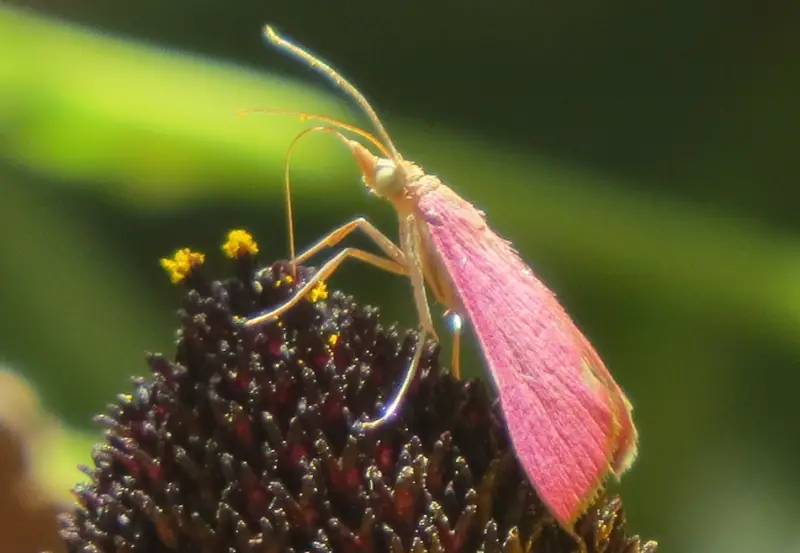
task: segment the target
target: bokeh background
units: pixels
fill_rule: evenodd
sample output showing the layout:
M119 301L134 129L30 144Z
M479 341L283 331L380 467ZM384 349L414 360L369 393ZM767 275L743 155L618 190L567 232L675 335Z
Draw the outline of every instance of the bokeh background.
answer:
M510 239L566 305L632 399L641 436L640 458L620 486L633 530L660 542L662 552L800 552L800 437L797 392L800 387L800 199L797 156L800 134L800 20L795 2L662 2L431 1L377 2L150 0L130 2L28 0L0 6L0 362L23 378L38 396L39 407L59 430L33 448L32 471L54 497L64 499L98 434L90 417L130 387L129 377L145 374L144 351L171 352L181 291L170 285L157 260L183 245L207 252L210 269L223 266L219 245L230 227L246 227L259 239L265 261L288 255L281 172L287 145L304 124L287 117L237 116L239 108L263 106L311 111L366 125L354 106L309 70L264 45L260 28L268 21L327 60L362 89L378 109L399 148L484 210L495 229ZM397 223L389 206L366 196L351 158L328 135L315 135L299 146L293 168L298 245L302 246L355 215L365 215L394 237ZM415 324L407 282L356 264L343 267L331 283L382 307L385 319ZM473 346L465 359L469 375L483 374Z

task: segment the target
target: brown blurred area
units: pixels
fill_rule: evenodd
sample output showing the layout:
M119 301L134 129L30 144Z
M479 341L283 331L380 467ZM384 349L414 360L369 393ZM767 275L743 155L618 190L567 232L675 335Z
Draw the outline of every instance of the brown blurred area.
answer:
M58 430L58 424L41 411L36 395L28 385L13 373L0 371L0 551L11 553L38 553L46 551L60 553L65 549L58 535L57 515L60 507L43 486L38 483L32 467L35 444L41 440L46 440Z

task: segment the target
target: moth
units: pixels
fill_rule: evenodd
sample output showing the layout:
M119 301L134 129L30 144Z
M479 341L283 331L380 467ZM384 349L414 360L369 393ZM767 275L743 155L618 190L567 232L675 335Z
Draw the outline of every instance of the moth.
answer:
M334 246L357 229L364 233L377 245L382 255L347 246L333 256L283 305L245 321L248 326L259 325L284 313L336 270L343 261L352 258L409 278L423 333L404 384L381 420L365 423L365 427L378 425L396 410L419 362L425 332L436 336L428 300L428 289L439 303L471 325L493 381L515 453L538 494L564 529L571 530L575 522L586 510L609 475L621 476L631 465L637 453L637 433L632 418L632 406L593 347L551 292L511 245L491 229L484 214L440 180L400 154L378 116L362 94L330 66L266 26L264 35L273 46L301 60L330 80L362 109L375 128L375 134L323 115L267 109L258 111L291 113L322 124L305 130L291 145L287 159L286 187L288 192L288 158L295 143L303 134L318 131L334 134L349 149L362 173L362 181L373 195L391 202L399 218L399 245L395 243L365 218L354 218L296 256L292 237L290 246L293 262L301 263L322 250ZM356 135L374 147L377 154L351 136ZM456 373L459 332L455 331Z

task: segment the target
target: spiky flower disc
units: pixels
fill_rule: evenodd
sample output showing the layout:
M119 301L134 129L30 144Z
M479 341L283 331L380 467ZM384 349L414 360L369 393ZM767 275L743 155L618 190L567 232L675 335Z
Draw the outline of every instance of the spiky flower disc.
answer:
M203 277L202 256L181 249L181 280L190 288L180 312L181 327L174 361L160 355L149 356L152 378L135 381L133 394L123 395L99 420L107 426L106 443L94 449L94 468L85 468L92 482L76 488L77 507L62 518L62 534L71 553L329 553L521 553L578 551L576 540L559 529L533 493L512 453L498 413L481 381L457 381L439 366L437 345L427 343L417 377L396 419L371 433L353 433L351 424L361 416L375 417L393 396L408 367L418 334L381 325L377 309L360 306L350 297L320 286L278 320L256 328L243 328L241 319L285 302L314 271L280 262L255 274L256 245L248 235L231 234L224 250L234 260L236 277L214 282ZM655 544L627 536L619 502L600 500L575 527L590 553L632 553L655 550Z

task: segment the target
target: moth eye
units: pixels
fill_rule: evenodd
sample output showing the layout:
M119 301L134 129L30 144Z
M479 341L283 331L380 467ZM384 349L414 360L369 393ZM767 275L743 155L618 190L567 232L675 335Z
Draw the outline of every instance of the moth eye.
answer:
M385 197L392 196L402 191L404 185L404 181L402 172L392 160L386 159L379 159L376 165L374 181L374 189L380 195Z

